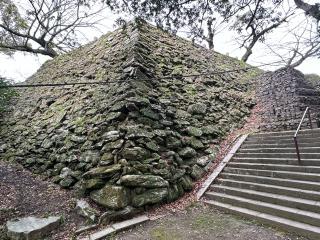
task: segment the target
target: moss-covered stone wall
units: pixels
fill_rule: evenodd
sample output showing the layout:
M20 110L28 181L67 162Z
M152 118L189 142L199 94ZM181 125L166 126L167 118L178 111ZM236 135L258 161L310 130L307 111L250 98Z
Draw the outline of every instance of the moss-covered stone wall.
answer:
M45 176L65 188L73 188L90 197L104 207L117 211L125 208L136 209L149 205L173 201L192 189L194 181L200 178L206 172L206 167L215 157L216 145L227 133L243 124L253 105L249 80L259 72L253 69L208 75L195 76L202 73L244 68L248 66L234 59L200 47L195 47L190 42L171 35L144 22L137 20L122 28L104 36L100 39L75 51L58 57L44 64L39 71L25 83L34 83L104 81L108 84L101 84L52 88L20 89L20 95L11 106L11 112L1 120L1 134L0 151L1 159L16 161L32 171Z

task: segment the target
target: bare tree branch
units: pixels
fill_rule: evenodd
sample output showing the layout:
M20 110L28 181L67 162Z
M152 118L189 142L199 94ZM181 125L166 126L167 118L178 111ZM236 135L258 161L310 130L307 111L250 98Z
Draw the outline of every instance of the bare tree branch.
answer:
M87 7L82 0L59 0L55 1L49 0L28 0L20 9L25 9L25 12L19 12L19 8L14 4L12 0L1 0L0 5L0 51L21 51L46 55L51 57L55 57L61 53L72 49L79 46L76 33L80 28L87 27L93 27L98 23L94 19L101 12L105 9L104 4L101 2L101 8L97 8L98 10L94 11Z
M303 10L306 14L311 16L317 20L320 21L320 4L318 3L313 5L305 3L304 1L300 0L294 0L295 3L297 7Z

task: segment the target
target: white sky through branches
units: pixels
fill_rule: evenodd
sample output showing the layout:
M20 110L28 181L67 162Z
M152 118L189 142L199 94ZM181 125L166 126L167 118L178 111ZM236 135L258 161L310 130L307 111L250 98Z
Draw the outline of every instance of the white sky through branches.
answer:
M16 53L11 57L1 54L0 55L0 76L14 80L16 82L21 82L35 73L44 62L51 58L44 56L38 56L27 53ZM244 52L244 50L240 50L234 39L234 33L227 29L217 35L214 40L215 51L232 56L233 57L240 58ZM108 10L104 11L105 18L99 27L100 30L86 29L82 31L84 36L82 42L82 43L86 43L106 33L115 29L114 22L119 17ZM249 59L248 63L254 65L258 65L280 61L279 57L269 51L265 44L259 43L253 48L253 54ZM297 68L304 73L314 73L320 75L320 58L310 58ZM279 43L283 41L286 29L279 30L269 37L267 37L267 41L273 43ZM277 64L273 66L264 67L265 70L274 70L282 66ZM186 38L186 34L183 31L178 34L182 37ZM281 47L278 52L281 56ZM299 19L295 19L298 24ZM305 17L302 15L301 19ZM290 36L288 37L290 41Z

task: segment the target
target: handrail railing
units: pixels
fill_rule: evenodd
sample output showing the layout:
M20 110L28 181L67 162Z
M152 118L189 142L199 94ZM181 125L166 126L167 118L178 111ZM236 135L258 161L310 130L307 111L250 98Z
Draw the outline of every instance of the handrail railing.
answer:
M314 128L312 127L312 123L310 109L308 106L305 110L301 120L296 131L294 135L294 141L297 155L299 163L301 162L301 158L298 144L297 137L302 125L305 118L308 113L309 122L310 126L310 129Z

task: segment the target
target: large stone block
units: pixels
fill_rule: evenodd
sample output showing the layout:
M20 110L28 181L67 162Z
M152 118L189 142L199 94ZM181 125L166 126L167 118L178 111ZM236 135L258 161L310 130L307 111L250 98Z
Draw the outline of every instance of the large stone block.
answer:
M105 207L112 209L120 209L126 207L130 202L130 193L128 189L122 186L106 185L106 186L99 190L92 191L90 195L91 199L95 201L97 203Z
M163 178L159 176L149 175L124 175L126 176L122 176L120 179L121 184L126 186L133 187L139 187L154 188L165 187L169 186L169 185L168 181L164 180Z
M55 229L60 225L61 221L61 217L35 218L37 217L27 217L23 218L19 218L15 220L11 220L6 223L7 234L10 239L15 240L35 240L44 239L50 232L51 231Z

